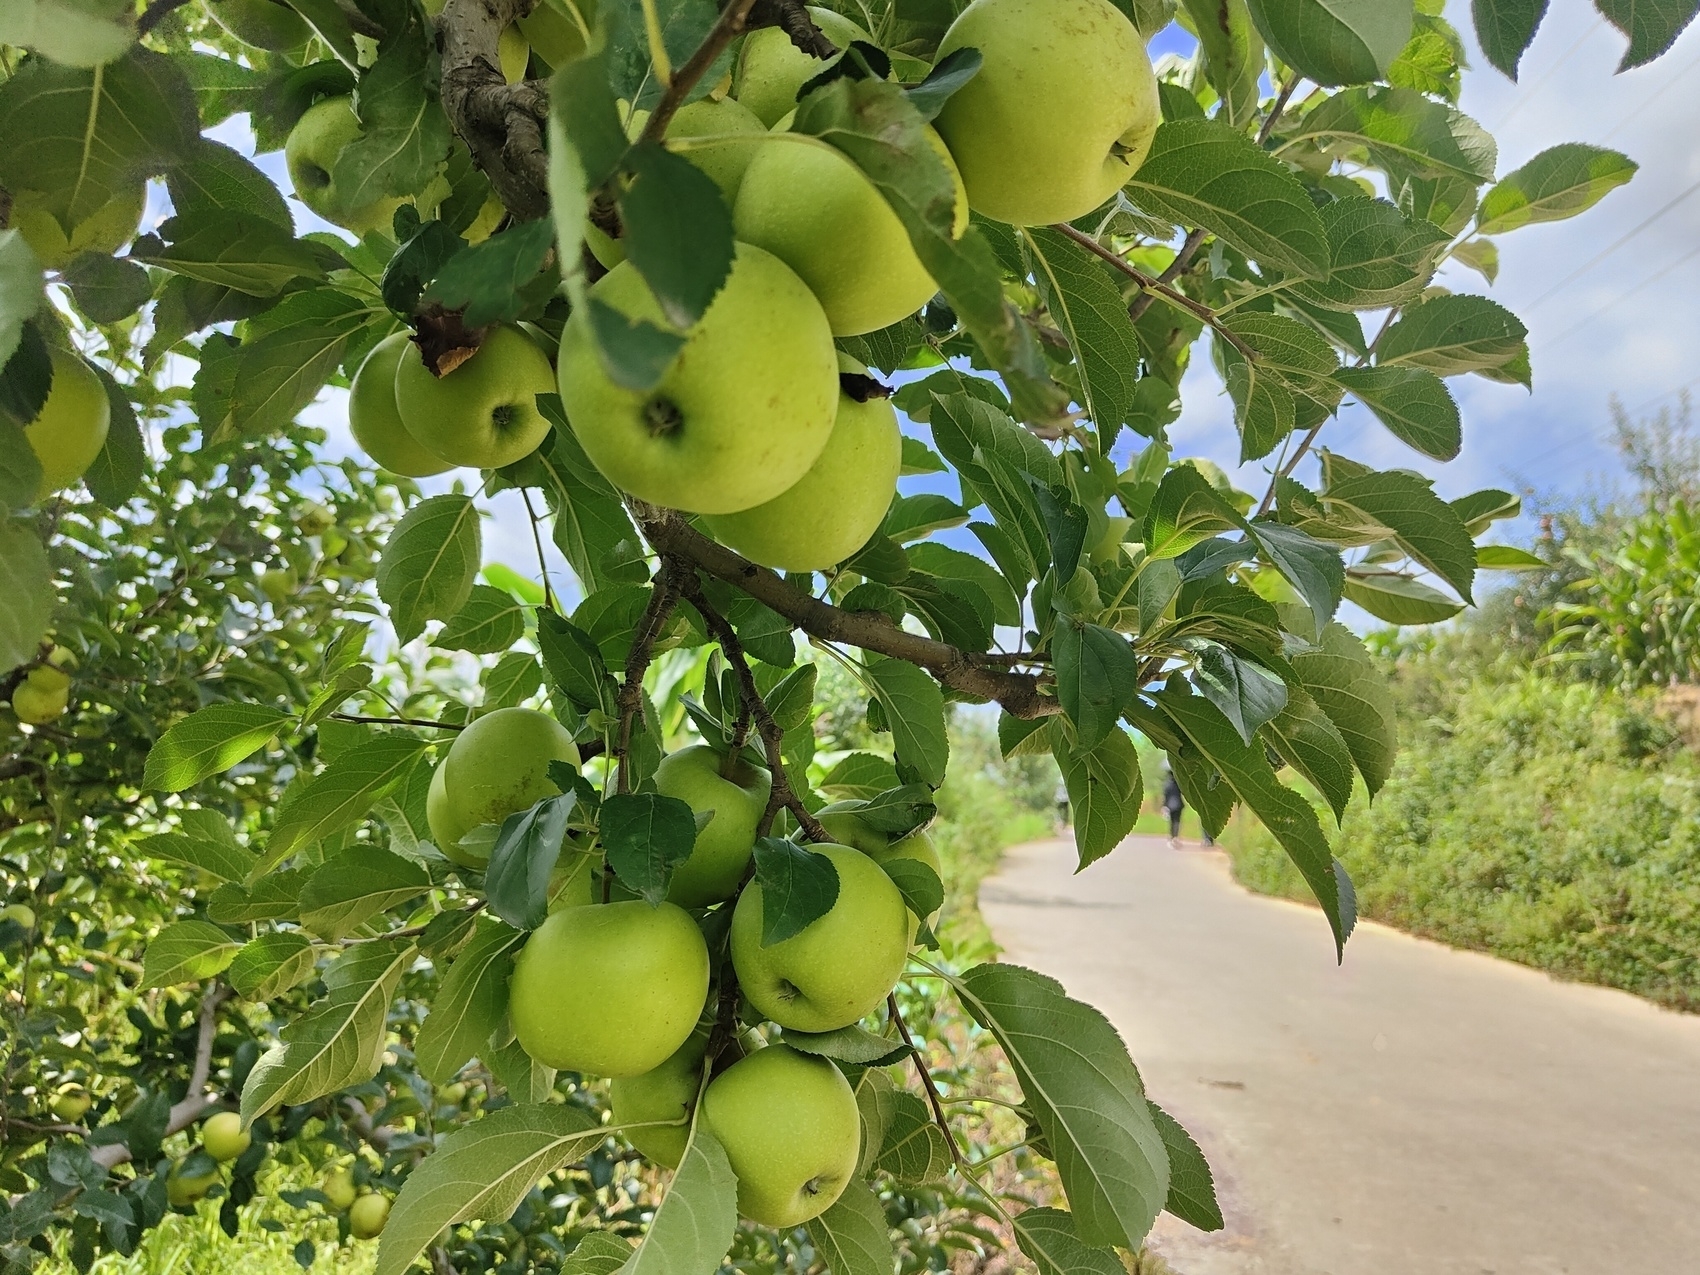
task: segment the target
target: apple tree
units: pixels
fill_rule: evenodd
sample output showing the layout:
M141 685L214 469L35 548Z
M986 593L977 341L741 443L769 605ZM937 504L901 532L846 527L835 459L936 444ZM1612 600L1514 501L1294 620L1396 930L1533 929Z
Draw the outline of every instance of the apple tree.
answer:
M10 1273L56 1250L83 1267L214 1191L228 1230L276 1162L321 1175L289 1202L378 1247L377 1270L715 1271L724 1259L890 1275L894 1193L936 1189L995 1221L1041 1271L1117 1270L1162 1212L1219 1227L1209 1169L1189 1135L1151 1100L1110 1022L1033 970L950 960L932 931L944 890L927 827L948 768L952 705L994 706L1004 754L1054 756L1071 798L1082 869L1116 849L1144 798L1134 732L1161 750L1210 832L1243 803L1292 855L1343 951L1355 906L1328 834L1357 783L1374 796L1396 754L1390 700L1341 603L1393 624L1435 624L1471 604L1479 571L1540 564L1476 540L1519 506L1499 490L1443 499L1425 476L1344 456L1321 437L1347 408L1433 462L1457 456L1463 427L1448 377L1532 383L1524 325L1489 297L1434 283L1447 261L1494 281L1502 234L1583 212L1636 171L1615 151L1562 142L1502 175L1493 138L1458 108L1462 42L1431 0L866 0L817 9L779 0L12 0L0 15L0 615L0 849L7 1059L0 1066L0 1261ZM1024 1153L1052 1162L1063 1207L1027 1207L962 1133L973 1078L933 1074L926 1044L942 997L997 1042L1019 1087ZM1267 478L1254 494L1168 443L1195 352L1224 384L1220 430ZM852 678L883 749L815 756L820 668ZM537 543L539 577L482 569L484 516L499 493L518 493ZM1696 6L1598 4L1639 65L1668 49ZM1513 76L1545 3L1475 5L1487 60ZM328 386L346 388L353 457L300 417ZM1197 52L1152 63L1146 44L1177 22ZM658 1201L622 1186L631 1164L664 1184Z

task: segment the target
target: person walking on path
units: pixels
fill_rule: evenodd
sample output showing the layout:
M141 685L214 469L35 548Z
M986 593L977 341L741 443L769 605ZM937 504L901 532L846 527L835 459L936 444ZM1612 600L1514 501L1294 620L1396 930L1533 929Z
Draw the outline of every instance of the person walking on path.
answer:
M1169 844L1171 848L1179 848L1181 819L1185 804L1178 781L1171 770L1166 770L1162 798L1162 805L1169 817Z

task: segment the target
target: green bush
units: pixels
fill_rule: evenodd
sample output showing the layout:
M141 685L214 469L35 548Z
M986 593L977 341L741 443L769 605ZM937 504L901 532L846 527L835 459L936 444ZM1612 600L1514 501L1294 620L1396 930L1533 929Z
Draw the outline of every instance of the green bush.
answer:
M1461 947L1483 950L1572 979L1623 988L1670 1007L1700 1011L1700 763L1656 713L1654 697L1521 672L1482 677L1447 696L1422 666L1444 656L1442 648L1396 678L1408 694L1401 722L1403 749L1393 777L1372 804L1361 790L1348 809L1337 849L1358 888L1360 914ZM1305 898L1304 884L1266 830L1241 822L1224 838L1240 880L1254 890Z

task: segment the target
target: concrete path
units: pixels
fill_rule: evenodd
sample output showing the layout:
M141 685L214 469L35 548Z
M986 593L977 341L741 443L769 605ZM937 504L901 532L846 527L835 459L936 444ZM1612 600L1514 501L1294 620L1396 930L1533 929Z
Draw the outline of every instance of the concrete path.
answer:
M1619 992L1555 982L1539 972L1362 924L1338 967L1319 911L1252 895L1232 883L1223 855L1137 837L1077 877L1072 844L1051 841L1016 848L981 889L981 907L1009 961L1042 970L1106 1013L1126 1038L1152 1096L1191 1130L1212 1162L1229 1227L1209 1237L1165 1216L1151 1244L1185 1275L1700 1275L1700 1018L1669 1014Z

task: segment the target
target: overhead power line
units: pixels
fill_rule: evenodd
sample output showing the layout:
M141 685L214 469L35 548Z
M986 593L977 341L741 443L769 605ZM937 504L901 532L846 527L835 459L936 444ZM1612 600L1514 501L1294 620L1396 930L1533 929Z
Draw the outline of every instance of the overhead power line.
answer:
M1653 224L1700 189L1700 179L1690 186L1617 240L1584 263L1528 305L1529 310L1536 307L1580 277Z
M1606 312L1643 291L1700 254L1700 244L1681 258L1667 265L1628 291L1621 294L1593 311L1566 330L1559 336L1543 343L1548 347L1553 346L1582 330Z
M1597 18L1558 59L1532 84L1523 91L1507 113L1490 131L1498 134L1541 90L1569 61L1605 22L1604 18Z

